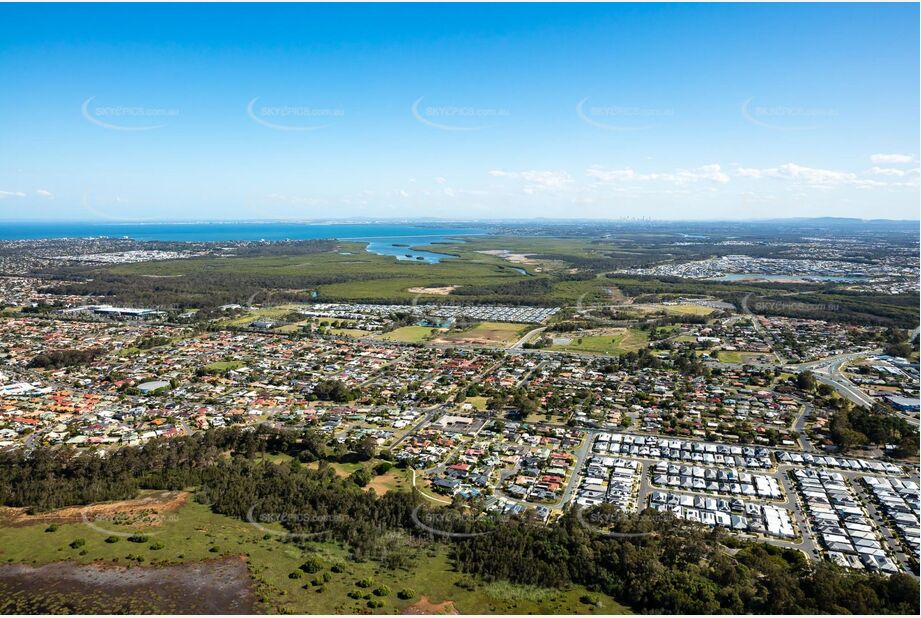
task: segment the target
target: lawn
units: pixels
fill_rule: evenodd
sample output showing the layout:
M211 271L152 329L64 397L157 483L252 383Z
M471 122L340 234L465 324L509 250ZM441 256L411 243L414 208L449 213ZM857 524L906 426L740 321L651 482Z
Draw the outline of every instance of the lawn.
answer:
M488 398L483 396L470 396L465 399L465 403L470 403L476 410L481 411L485 411L487 407Z
M243 367L245 363L241 361L218 361L205 365L204 370L210 374L214 374L223 373Z
M754 362L758 357L765 356L771 356L770 354L754 352L729 351L721 350L718 354L718 360L721 362L735 364L743 364L749 362Z
M44 524L13 528L0 528L0 559L8 563L43 564L65 560L86 564L98 561L137 567L203 561L223 555L245 555L257 594L259 611L267 613L402 613L424 595L432 605L450 601L460 613L625 613L625 608L601 594L602 608L585 605L578 599L587 592L580 585L561 590L500 583L487 583L455 571L444 547L421 546L404 533L384 534L379 540L379 552L404 554L405 567L387 568L372 560L353 562L346 548L332 541L308 543L303 550L270 531L281 529L275 524L259 524L261 528L240 520L212 513L207 506L190 501L159 524L142 530L149 538L144 542L131 542L122 537L111 543L105 541L110 535L83 524L64 524L48 533ZM370 610L365 599L351 599L346 594L355 589L357 580L372 579L373 587L361 589L364 594L383 584L391 589L391 595L371 598L383 600L383 607ZM288 577L309 557L319 558L321 571L296 578ZM413 599L399 599L396 593L407 588L417 592ZM108 522L105 529L115 532L135 532ZM330 567L341 564L336 573Z
M569 343L552 345L551 349L556 350L576 352L617 355L639 350L646 347L648 343L648 334L644 330L632 329L617 329L617 333L593 334L565 333L562 337L570 339Z

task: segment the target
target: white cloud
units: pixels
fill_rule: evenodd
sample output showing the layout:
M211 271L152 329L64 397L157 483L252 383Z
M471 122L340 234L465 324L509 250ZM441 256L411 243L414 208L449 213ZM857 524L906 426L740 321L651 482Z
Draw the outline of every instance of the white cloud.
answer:
M892 168L887 168L875 166L866 171L870 174L879 176L902 177L907 175L911 172L902 169Z
M909 154L874 154L870 156L871 162L879 164L881 163L898 164L911 163L914 157Z
M793 163L788 163L777 167L767 168L739 168L735 171L739 177L756 179L771 178L796 181L815 186L828 186L853 183L857 180L857 175L853 173L840 171L806 167Z
M526 192L531 193L538 190L553 189L560 189L572 183L572 178L568 173L559 171L530 170L518 172L499 170L489 170L489 175L496 177L503 177L522 180L529 184L525 188Z
M730 178L721 168L720 164L709 164L697 168L687 169L679 169L668 172L638 173L633 168L607 169L598 166L594 166L588 169L586 173L589 177L601 182L609 183L626 182L661 182L678 185L684 185L702 182L712 182L723 184L730 182Z
M49 191L42 189L38 189L35 193L40 197L52 199L55 196Z
M13 198L21 198L26 197L26 194L22 192L18 192L0 191L0 199Z
M447 179L439 176L440 177L437 177L433 180L438 184L445 184L447 183Z

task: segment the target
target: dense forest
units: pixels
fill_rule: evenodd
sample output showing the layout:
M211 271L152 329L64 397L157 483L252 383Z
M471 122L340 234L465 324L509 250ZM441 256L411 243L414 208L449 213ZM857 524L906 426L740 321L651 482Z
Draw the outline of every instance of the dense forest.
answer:
M486 532L479 536L458 538L422 535L421 542L448 543L457 568L487 580L502 580L554 587L574 582L611 595L638 611L658 613L919 613L919 582L907 575L884 576L845 571L829 564L812 564L799 552L746 542L651 511L626 516L605 506L585 514L571 512L549 527L526 518L469 517L470 509L457 504L438 511L440 525L454 532ZM376 548L385 531L417 536L421 533L413 519L433 517L413 493L391 492L381 497L361 490L351 479L340 478L321 461L331 454L323 439L315 431L287 432L263 428L253 431L223 429L116 450L104 458L63 449L0 453L0 504L42 510L134 496L139 489L178 489L198 486L196 498L221 514L246 519L281 513L298 513L282 523L294 532L323 532L327 537L350 545L356 560L379 559ZM291 463L273 464L262 456L267 453L286 453L294 457ZM612 537L601 530L645 534L637 537ZM299 463L318 459L322 462L318 470L304 468Z

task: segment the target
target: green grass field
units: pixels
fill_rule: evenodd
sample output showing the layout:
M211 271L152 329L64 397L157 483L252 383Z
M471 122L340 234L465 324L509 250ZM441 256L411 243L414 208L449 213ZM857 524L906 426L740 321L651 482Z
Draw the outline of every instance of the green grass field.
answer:
M209 373L222 373L243 367L245 363L241 361L219 361L205 365L204 370Z
M644 331L637 329L626 329L624 333L612 335L581 335L577 333L567 333L562 336L571 340L568 344L552 344L551 349L556 350L587 353L617 355L641 349L648 345L648 334Z
M395 341L409 343L416 343L424 341L439 331L439 329L419 326L405 326L377 336L378 338L389 341Z
M465 402L471 404L476 410L481 411L485 411L487 407L488 398L481 396L472 396L466 398Z
M439 341L464 344L491 345L505 347L516 342L530 328L528 324L496 322L481 322L466 330L447 333L438 337Z
M345 547L330 541L310 543L303 550L266 530L280 530L276 524L259 524L262 529L246 522L212 513L208 507L192 501L164 518L163 524L143 529L149 540L138 544L120 536L115 543L105 542L110 534L82 524L64 524L48 533L44 524L0 529L0 560L7 563L43 564L67 560L82 564L99 562L138 567L196 562L226 555L245 556L259 600L258 610L267 613L402 613L424 595L434 605L450 600L460 613L627 613L625 608L601 594L602 608L585 605L578 600L586 591L578 585L562 590L483 582L454 570L443 547L417 548L404 533L379 539L383 551L406 553L406 568L387 569L373 559L354 563ZM357 580L371 578L374 587L386 584L393 592L381 598L385 606L369 610L366 599L351 599L346 594L355 589ZM322 565L320 572L293 579L288 577L310 556L318 558ZM416 592L414 599L398 599L396 592L409 588ZM114 532L135 532L129 528L108 523L104 529ZM343 565L340 573L329 569L335 564Z
M718 360L725 363L742 364L755 361L759 356L771 356L763 353L731 351L719 351L718 356Z

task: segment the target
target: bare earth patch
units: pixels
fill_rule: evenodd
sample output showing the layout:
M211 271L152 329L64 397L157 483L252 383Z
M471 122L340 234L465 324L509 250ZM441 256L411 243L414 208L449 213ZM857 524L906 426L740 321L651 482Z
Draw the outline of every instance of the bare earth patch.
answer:
M5 526L25 526L37 524L58 524L77 523L87 520L105 519L109 520L122 519L134 525L159 525L163 514L174 511L184 506L188 499L190 493L182 491L163 491L132 500L98 503L92 505L68 507L43 513L31 514L23 508L0 507L0 521Z
M531 265L538 264L539 262L529 257L529 254L513 253L506 250L483 250L477 252L480 253L500 257L514 264Z
M451 285L453 286L435 287L416 287L408 288L407 291L412 293L446 296L453 292L457 286Z
M409 615L455 615L460 614L454 606L454 602L450 600L445 600L444 602L436 604L431 602L427 596L422 595L417 602L407 607L403 613Z

